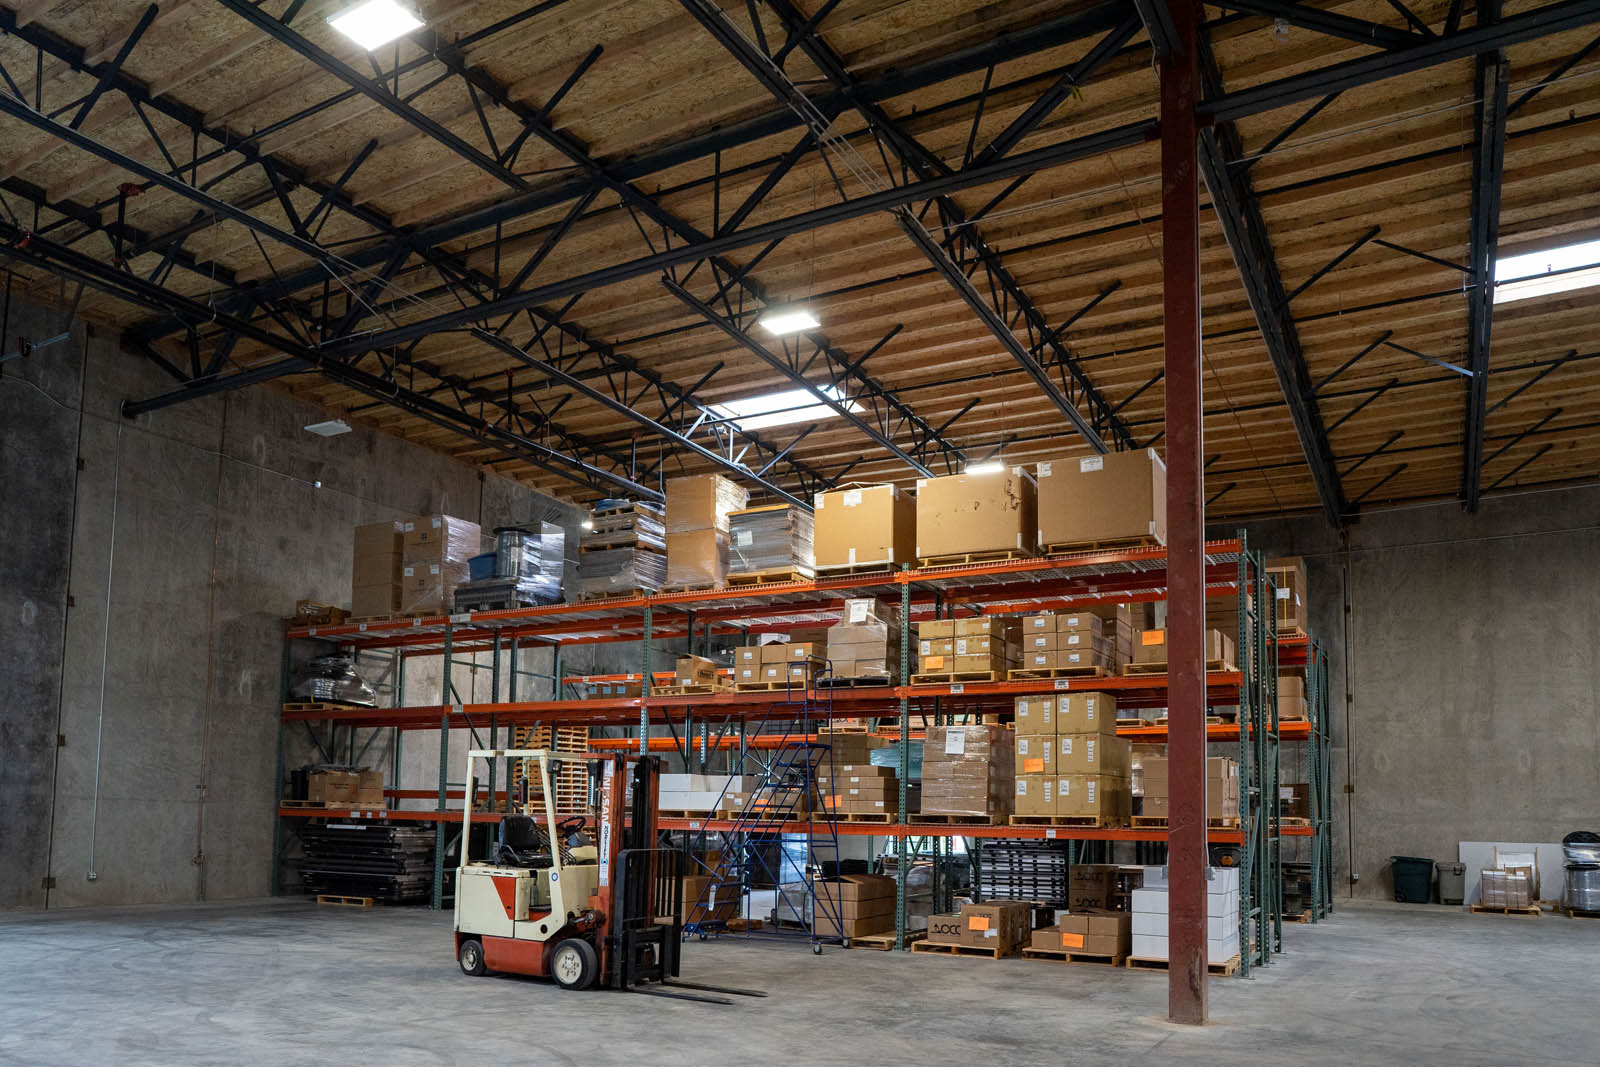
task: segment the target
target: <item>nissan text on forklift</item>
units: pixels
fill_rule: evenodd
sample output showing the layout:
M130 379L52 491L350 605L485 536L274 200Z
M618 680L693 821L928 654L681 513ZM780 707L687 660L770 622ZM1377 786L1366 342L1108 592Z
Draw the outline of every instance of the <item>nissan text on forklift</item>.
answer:
M732 1002L706 993L766 996L762 992L673 981L679 974L681 945L681 853L658 846L657 811L659 759L530 749L473 750L468 753L464 796L475 797L475 772L480 761L506 760L506 782L512 762L521 761L526 772L536 767L544 818L509 813L500 819L490 857L473 859L472 804L465 804L460 865L455 883L454 937L456 957L463 972L473 977L495 972L552 978L562 989L608 988L721 1004ZM590 811L557 818L551 782L562 762L584 762L589 772Z

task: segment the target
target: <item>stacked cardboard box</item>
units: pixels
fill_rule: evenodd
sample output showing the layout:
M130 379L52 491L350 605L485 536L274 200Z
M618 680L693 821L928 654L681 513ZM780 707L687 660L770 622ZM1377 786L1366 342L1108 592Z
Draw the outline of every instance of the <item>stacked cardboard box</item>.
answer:
M927 621L918 624L918 673L932 675L975 673L1005 673L1017 666L1020 655L1019 629L1016 618L1004 616L986 616L968 619Z
M653 592L660 588L666 577L666 547L663 508L648 502L613 502L591 513L589 524L580 541L578 575L580 597L591 598L631 593L635 591Z
M895 569L914 558L916 546L916 506L913 498L892 484L849 488L818 494L814 498L814 548L816 569L882 566Z
M1131 743L1115 736L1115 700L1103 693L1071 693L1050 697L1018 697L1014 705L1017 779L1014 800L1014 815L1031 817L1052 816L1079 818L1093 817L1108 822L1124 822L1130 810Z
M306 778L307 792L305 799L311 803L337 807L372 808L385 807L382 771L363 770L355 771L323 769L309 772Z
M734 510L728 515L730 550L728 573L742 575L769 572L793 573L808 579L814 574L813 519L810 511L789 503Z
M453 609L455 587L469 580L469 560L480 553L482 538L479 524L442 514L432 514L406 520L402 523L402 556L400 612L407 614L444 613Z
M1049 671L1061 669L1100 666L1110 669L1116 666L1116 638L1106 635L1104 618L1096 614L1084 612L1027 616L1021 619L1021 652L1020 669L1030 671Z
M1151 541L1166 543L1166 475L1164 463L1154 448L1038 464L1038 543L1045 548L1069 548L1114 542Z
M968 474L918 480L916 507L916 557L927 558L1013 552L1032 554L1036 543L1036 492L1033 477L1019 467L982 474Z
M1142 887L1133 891L1130 955L1137 959L1168 960L1168 886L1164 867L1145 867ZM1207 886L1207 951L1209 964L1222 964L1240 954L1239 923L1240 894L1237 867L1229 868L1210 868Z
M1308 706L1304 675L1298 671L1280 671L1277 680L1277 713L1279 721L1305 721L1308 717Z
M1480 873L1481 883L1481 905L1487 907L1512 908L1525 908L1531 906L1533 894L1528 869L1482 869Z
M679 923L720 921L736 918L740 910L740 890L737 885L729 884L716 885L717 879L710 875L685 875L682 880L682 888Z
M1167 633L1166 629L1148 629L1140 632L1132 661L1135 664L1166 664L1168 660ZM1230 665L1236 663L1234 639L1217 630L1206 630L1203 648L1205 660L1209 663L1221 662Z
M694 655L678 656L675 661L673 685L680 687L695 686L716 686L719 681L720 665L714 660Z
M820 937L856 937L893 931L897 884L895 879L879 875L840 875L837 879L813 878L814 905L813 935Z
M734 650L733 681L736 688L740 686L755 688L792 687L803 688L811 684L822 662L825 646L816 641L807 640L740 646Z
M396 521L354 527L351 613L359 618L392 614L399 608L403 561L402 524Z
M892 767L863 763L841 763L824 760L818 769L818 785L825 807L840 815L864 815L897 816L899 801L899 780ZM916 786L908 786L908 811L916 811Z
M1032 920L1032 905L1026 902L996 900L966 905L959 914L942 914L929 916L927 941L938 944L950 944L994 950L1002 955L1008 955L1030 943Z
M1287 818L1310 818L1309 791L1309 783L1288 783L1279 786L1279 814Z
M1062 916L1056 925L1034 930L1032 936L1032 948L1038 950L1124 958L1130 950L1132 913L1098 909L1090 909Z
M846 599L840 620L827 631L827 659L835 679L886 679L892 683L898 679L900 662L900 638L899 613L885 608L875 598Z
M722 798L728 793L747 793L758 779L744 776L685 774L668 774L659 775L658 807L663 811L711 812L720 808Z
M1276 623L1279 634L1291 631L1304 631L1307 626L1307 576L1304 560L1299 557L1284 557L1266 560L1266 574L1274 585Z
M983 817L993 821L1009 817L1014 787L1014 747L1009 731L997 725L929 727L924 747L922 814Z
M1207 820L1237 820L1239 816L1240 794L1239 766L1236 761L1226 757L1209 757L1206 762ZM1168 761L1165 757L1143 756L1141 760L1143 797L1142 815L1147 817L1170 818L1170 789L1168 771Z
M666 485L665 531L668 561L665 589L718 588L724 586L729 560L729 514L746 506L748 495L745 489L721 475L700 475L668 479Z

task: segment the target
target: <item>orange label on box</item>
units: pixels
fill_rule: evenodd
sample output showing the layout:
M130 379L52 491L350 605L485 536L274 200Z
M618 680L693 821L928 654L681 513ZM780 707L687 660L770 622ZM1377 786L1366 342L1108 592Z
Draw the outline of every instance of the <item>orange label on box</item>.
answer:
M1024 759L1024 773L1043 773L1045 770L1045 761L1042 759L1031 759Z
M1141 635L1141 641L1143 645L1147 646L1164 644L1164 630L1156 630L1152 631L1143 631Z
M923 666L929 668L941 668L944 664L944 656L929 656L923 658Z
M990 928L989 919L983 916L969 916L968 929L978 931L986 931Z
M1082 934L1068 933L1063 932L1061 936L1063 948L1081 948L1084 942L1084 938Z

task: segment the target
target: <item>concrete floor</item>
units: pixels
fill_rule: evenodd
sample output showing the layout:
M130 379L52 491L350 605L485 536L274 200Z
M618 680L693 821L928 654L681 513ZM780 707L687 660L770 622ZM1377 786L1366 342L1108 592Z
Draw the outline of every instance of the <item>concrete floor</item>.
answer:
M720 1007L601 992L568 993L526 978L465 978L450 959L448 916L411 909L359 911L273 901L240 906L60 913L0 919L0 1062L36 1064L490 1064L752 1064L781 1055L812 1065L913 1062L920 1064L1215 1063L1249 1054L1304 1063L1573 1064L1597 1061L1600 921L1467 916L1456 909L1351 904L1327 924L1287 929L1288 953L1253 980L1217 979L1210 984L1214 1025L1199 1030L1165 1024L1166 975L1076 966L831 949L818 959L799 945L728 941L688 947L685 978L767 989L773 996Z

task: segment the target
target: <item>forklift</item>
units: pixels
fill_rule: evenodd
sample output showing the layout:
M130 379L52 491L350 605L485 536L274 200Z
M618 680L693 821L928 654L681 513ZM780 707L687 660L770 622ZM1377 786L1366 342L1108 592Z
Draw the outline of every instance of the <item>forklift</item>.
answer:
M727 998L676 991L686 990L764 997L764 992L679 982L682 909L681 853L657 847L658 759L527 749L474 750L468 752L464 796L473 798L478 760L523 761L542 788L543 820L527 814L503 815L489 857L473 859L472 804L465 804L460 864L456 874L454 926L455 956L463 973L476 977L492 972L552 978L561 989L606 988L729 1005ZM591 795L598 780L598 812L557 817L551 784L561 764L582 761L588 769Z

